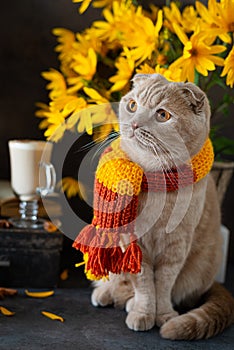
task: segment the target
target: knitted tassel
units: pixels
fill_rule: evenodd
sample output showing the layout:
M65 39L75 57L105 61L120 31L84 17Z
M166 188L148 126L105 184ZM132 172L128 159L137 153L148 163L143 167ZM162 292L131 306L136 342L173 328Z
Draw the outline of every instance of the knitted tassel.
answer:
M79 250L83 253L87 253L88 257L86 264L86 271L96 279L108 276L109 272L117 274L124 272L138 273L140 270L142 255L140 248L135 242L130 243L124 253L120 247L116 245L117 241L114 242L115 246L110 246L109 236L110 238L110 232L97 229L91 225L84 228L73 244L73 247ZM120 244L120 237L112 234L112 236L118 237L118 244ZM97 233L94 235L94 230ZM124 235L128 234L121 234Z
M140 248L136 243L137 242L131 242L131 243L127 248L124 254L121 271L124 272L129 272L135 274L141 272L142 252Z

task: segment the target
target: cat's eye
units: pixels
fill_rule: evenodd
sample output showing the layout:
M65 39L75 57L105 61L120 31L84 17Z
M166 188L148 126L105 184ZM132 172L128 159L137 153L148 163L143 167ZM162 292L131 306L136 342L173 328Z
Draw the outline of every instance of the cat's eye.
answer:
M132 99L128 102L127 107L128 111L132 113L136 111L137 109L137 102L134 100Z
M162 109L161 109L157 111L156 114L156 120L160 122L164 122L168 121L171 117L171 114L169 112Z

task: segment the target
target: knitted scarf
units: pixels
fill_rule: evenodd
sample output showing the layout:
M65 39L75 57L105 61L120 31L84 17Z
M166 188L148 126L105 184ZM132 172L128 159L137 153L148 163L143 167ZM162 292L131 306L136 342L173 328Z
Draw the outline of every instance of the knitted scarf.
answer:
M200 152L191 159L188 163L181 166L178 173L176 168L165 171L150 173L144 173L141 167L130 160L120 147L120 140L118 139L111 144L104 152L101 157L97 167L94 188L94 199L93 203L94 213L93 219L91 224L84 227L73 243L73 247L80 250L84 254L85 268L87 278L96 280L104 277L108 277L109 272L117 274L122 272L139 273L141 269L142 253L140 248L137 243L137 238L134 232L134 223L137 217L138 199L140 192L145 192L149 191L154 192L165 191L170 192L197 182L208 174L212 166L214 157L212 145L210 139L207 139Z

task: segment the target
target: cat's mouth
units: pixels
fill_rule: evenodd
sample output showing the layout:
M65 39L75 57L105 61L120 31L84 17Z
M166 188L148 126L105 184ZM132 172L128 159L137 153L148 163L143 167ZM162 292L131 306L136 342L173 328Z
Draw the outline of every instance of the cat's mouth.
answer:
M159 156L168 157L170 154L169 150L165 147L164 143L163 143L147 130L141 128L137 128L134 132L135 139L137 143L141 148L145 150L150 151L155 155Z
M153 135L148 131L144 129L140 128L139 128L134 131L135 140L139 145L139 146L144 148L148 150L156 147L157 145L157 140L154 135Z
M143 129L139 128L135 130L134 129L133 137L135 137L135 139L139 146L144 148L149 149L152 144L155 144L155 140L156 141L153 135L149 132Z

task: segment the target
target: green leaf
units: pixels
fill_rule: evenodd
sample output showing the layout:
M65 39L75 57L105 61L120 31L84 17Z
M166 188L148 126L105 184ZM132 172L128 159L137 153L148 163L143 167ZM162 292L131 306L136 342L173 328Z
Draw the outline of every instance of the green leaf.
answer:
M211 139L213 144L215 155L216 158L222 158L222 156L229 155L234 155L234 140L228 138L224 136L217 136L214 130L212 130L210 134Z

